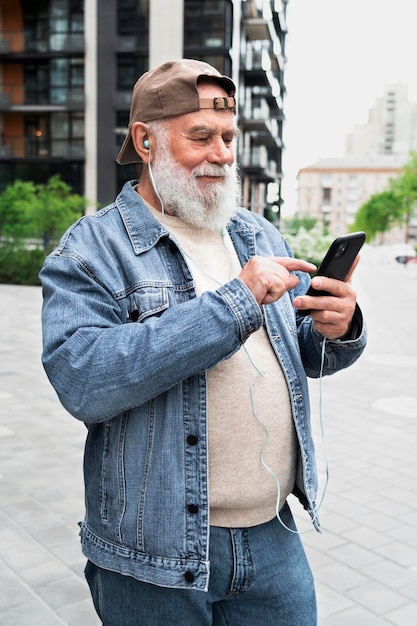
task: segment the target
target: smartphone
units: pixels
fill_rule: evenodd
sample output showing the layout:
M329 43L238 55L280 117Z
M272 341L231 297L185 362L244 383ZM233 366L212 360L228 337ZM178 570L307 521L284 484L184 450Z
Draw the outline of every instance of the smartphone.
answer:
M364 243L367 235L363 232L354 232L354 233L343 235L335 239L329 248L315 275L320 275L341 280L345 279L357 255ZM317 290L310 286L306 295L316 296L329 295L329 292ZM298 310L299 316L305 316L309 314L310 310Z

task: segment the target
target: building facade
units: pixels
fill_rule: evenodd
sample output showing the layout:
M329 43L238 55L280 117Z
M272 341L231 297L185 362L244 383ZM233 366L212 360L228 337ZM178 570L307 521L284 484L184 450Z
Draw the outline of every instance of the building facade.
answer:
M356 126L346 139L345 155L361 157L379 155L395 155L406 160L411 150L417 150L417 103L409 101L408 86L401 83L385 85L383 95L377 98L373 107L369 110L368 119L366 124Z
M284 79L287 0L38 0L0 0L0 190L17 178L43 183L54 174L59 174L77 192L87 196L93 209L112 201L125 180L141 175L136 165L118 166L115 159L127 131L132 86L143 72L171 58L191 57L206 61L233 78L238 87L238 123L241 129L237 150L242 186L243 204L248 208L272 218L280 212L285 84Z
M401 173L405 160L398 157L386 155L380 155L372 157L348 157L324 159L300 170L297 175L298 185L298 217L308 216L315 218L323 223L329 232L335 236L348 232L350 226L353 222L357 211L371 196L387 189L391 179L398 177ZM403 241L404 234L396 228L391 235L391 242Z

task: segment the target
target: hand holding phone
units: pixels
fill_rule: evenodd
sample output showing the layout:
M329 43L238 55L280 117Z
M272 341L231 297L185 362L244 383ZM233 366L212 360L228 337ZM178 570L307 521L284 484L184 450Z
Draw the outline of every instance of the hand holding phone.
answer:
M340 280L344 280L348 274L356 257L365 241L366 237L365 232L357 232L340 236L334 240L325 256L315 275L320 275ZM311 285L305 295L316 296L330 295L329 292L316 290ZM301 316L305 316L309 314L311 310L301 309L297 312Z

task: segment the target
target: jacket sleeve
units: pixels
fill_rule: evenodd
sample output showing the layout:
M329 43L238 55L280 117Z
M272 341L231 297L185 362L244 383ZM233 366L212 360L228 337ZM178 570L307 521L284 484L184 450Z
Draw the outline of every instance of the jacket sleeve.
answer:
M210 368L237 351L248 336L262 325L262 311L244 283L237 278L213 292L207 292L186 302L169 307L159 316L151 316L140 323L122 323L119 307L112 294L87 271L80 260L51 254L46 260L40 274L44 299L42 314L43 342L43 365L50 381L64 407L77 418L86 422L105 421L131 408L139 406L191 376Z

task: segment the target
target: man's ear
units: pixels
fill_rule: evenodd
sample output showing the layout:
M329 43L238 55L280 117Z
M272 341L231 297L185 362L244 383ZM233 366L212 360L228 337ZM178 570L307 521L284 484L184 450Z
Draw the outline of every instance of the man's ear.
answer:
M132 142L137 153L143 162L146 163L152 158L151 152L152 144L148 127L144 123L140 122L134 122L131 127L130 131Z

